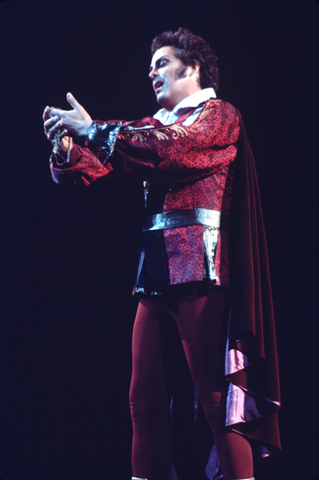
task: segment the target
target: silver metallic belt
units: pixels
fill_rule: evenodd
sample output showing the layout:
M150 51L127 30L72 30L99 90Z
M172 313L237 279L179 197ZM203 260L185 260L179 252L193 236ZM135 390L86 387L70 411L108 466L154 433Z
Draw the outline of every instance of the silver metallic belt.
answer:
M142 232L166 229L189 226L198 224L218 229L219 228L227 231L228 223L228 217L220 212L208 209L199 208L197 209L191 209L150 215L144 218L142 224Z

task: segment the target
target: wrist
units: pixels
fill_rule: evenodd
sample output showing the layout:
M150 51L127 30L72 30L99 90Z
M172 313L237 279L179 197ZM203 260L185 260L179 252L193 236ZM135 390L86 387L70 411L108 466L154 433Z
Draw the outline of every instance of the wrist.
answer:
M81 136L86 136L88 135L88 131L91 126L93 122L91 118L88 118L84 123L81 129L79 129L78 135Z

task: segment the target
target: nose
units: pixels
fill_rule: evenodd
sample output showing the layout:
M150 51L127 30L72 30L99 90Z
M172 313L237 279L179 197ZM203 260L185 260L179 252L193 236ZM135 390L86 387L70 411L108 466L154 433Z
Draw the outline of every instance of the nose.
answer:
M149 74L149 77L153 82L154 78L156 78L157 74L157 73L156 69L152 69L151 67Z

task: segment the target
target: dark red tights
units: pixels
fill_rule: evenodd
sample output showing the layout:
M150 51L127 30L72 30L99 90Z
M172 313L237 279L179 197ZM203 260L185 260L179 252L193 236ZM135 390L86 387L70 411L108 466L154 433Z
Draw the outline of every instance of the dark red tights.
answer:
M253 464L251 446L245 438L235 433L224 431L224 389L221 385L219 374L224 357L224 353L220 347L226 306L225 291L215 289L201 296L194 291L188 294L172 296L170 298L142 299L139 303L134 326L132 343L133 357L133 367L130 391L130 405L133 429L132 460L133 476L150 480L166 480L172 456L172 446L167 409L167 400L161 337L161 322L169 315L176 323L191 375L216 443L224 480L249 478L253 476Z

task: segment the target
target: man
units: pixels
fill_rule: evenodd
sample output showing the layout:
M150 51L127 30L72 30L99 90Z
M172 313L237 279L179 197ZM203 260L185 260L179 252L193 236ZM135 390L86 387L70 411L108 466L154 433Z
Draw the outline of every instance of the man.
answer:
M181 27L177 32L165 32L153 39L150 77L157 100L162 108L156 115L132 122L119 121L95 122L70 93L66 96L73 109L69 111L46 107L43 117L45 133L54 146L51 162L52 177L56 182L87 185L104 175L130 176L144 183L145 209L140 248L140 258L134 292L140 296L133 332L133 368L130 392L130 402L133 427L132 461L133 479L166 480L170 468L172 453L161 336L164 321L168 318L176 324L193 381L215 440L224 480L253 479L252 445L264 456L280 445L276 413L279 407L279 393L276 348L266 246L253 160L239 112L231 105L215 98L219 78L216 56L205 41ZM77 138L85 136L85 147L78 145Z

